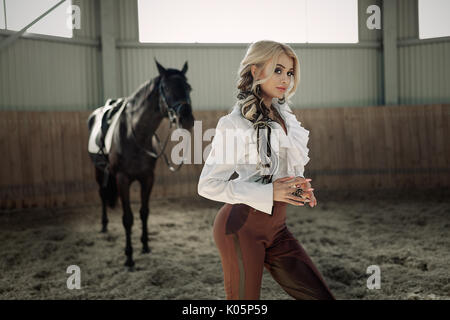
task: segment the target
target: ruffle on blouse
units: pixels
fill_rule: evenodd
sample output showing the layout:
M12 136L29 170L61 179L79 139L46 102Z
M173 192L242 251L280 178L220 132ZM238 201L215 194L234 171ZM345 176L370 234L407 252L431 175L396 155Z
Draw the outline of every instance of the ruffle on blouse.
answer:
M307 146L309 139L309 131L302 127L301 124L293 113L287 102L280 105L275 97L272 102L278 109L282 117L284 118L288 134L286 135L284 131L277 122L271 122L271 128L278 129L279 135L279 147L283 147L287 149L287 175L303 175L304 168L310 159L308 155L309 154L309 150ZM253 156L257 149L251 145L245 155ZM250 143L256 145L256 130L252 135ZM240 115L241 121L245 122L251 128L251 122ZM239 114L240 110L235 106L233 113ZM276 145L274 147L274 151L278 152ZM273 130L271 134L275 134Z
M280 146L287 148L287 168L289 176L297 174L296 167L299 166L299 169L303 175L304 168L310 159L308 155L310 150L307 146L309 139L309 131L302 127L300 122L297 119L295 115L291 113L292 111L287 103L282 104L278 104L274 98L274 105L278 106L281 114L285 119L288 135L285 134L283 130L280 136Z

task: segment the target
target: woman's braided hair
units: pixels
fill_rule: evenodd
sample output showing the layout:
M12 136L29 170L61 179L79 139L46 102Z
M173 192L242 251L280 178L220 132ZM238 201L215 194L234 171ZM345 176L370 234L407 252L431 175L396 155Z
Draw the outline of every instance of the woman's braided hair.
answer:
M269 160L274 166L272 166L268 163L260 164L265 168L266 174L262 174L261 178L263 183L271 183L274 169L279 164L274 164L271 158L271 147L270 142L271 128L268 122L273 121L269 118L270 108L272 106L266 106L263 101L259 84L255 86L253 90L251 89L253 80L250 70L245 78L249 84L245 89L240 91L237 97L242 116L246 119L252 122L254 127L257 132L257 151L261 158L260 142L260 130L267 130L267 137L262 141L267 143L267 157L263 156L262 157ZM284 96L283 99L279 99L279 103L284 103Z

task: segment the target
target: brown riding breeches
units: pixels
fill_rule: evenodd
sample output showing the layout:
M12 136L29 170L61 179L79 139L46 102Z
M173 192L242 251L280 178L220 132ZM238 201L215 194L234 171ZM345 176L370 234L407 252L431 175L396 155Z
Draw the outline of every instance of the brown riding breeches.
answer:
M303 248L287 228L285 223L287 203L274 201L273 215L269 215L244 204L224 204L215 218L213 232L215 242L220 252L224 277L224 283L227 299L259 299L264 265L272 276L289 295L296 299L335 299L321 275Z

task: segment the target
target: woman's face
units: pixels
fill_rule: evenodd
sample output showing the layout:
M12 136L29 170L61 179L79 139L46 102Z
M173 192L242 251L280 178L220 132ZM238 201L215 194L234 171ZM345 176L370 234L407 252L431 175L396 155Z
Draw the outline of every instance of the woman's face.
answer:
M294 63L293 58L291 58L284 53L279 56L274 72L270 78L265 82L260 85L262 92L263 97L266 102L270 105L271 100L276 97L282 99L290 85L291 81L293 81L293 77L294 73L293 64ZM268 75L271 62L271 58L266 65L262 74L257 78L260 79L264 78ZM256 66L254 64L251 68L252 75L255 79L256 70Z

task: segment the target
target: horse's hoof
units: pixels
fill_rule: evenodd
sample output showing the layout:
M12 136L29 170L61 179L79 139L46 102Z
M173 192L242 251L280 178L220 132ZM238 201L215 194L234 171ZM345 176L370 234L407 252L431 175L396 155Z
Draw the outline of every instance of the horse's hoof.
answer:
M147 247L143 247L142 249L142 253L144 254L149 253L151 252L151 248Z
M129 261L131 260L127 260L124 264L125 267L128 267L129 271L134 271L134 267L135 263L133 260Z
M134 272L135 271L135 267L133 266L126 266L125 269L125 271L130 272Z

